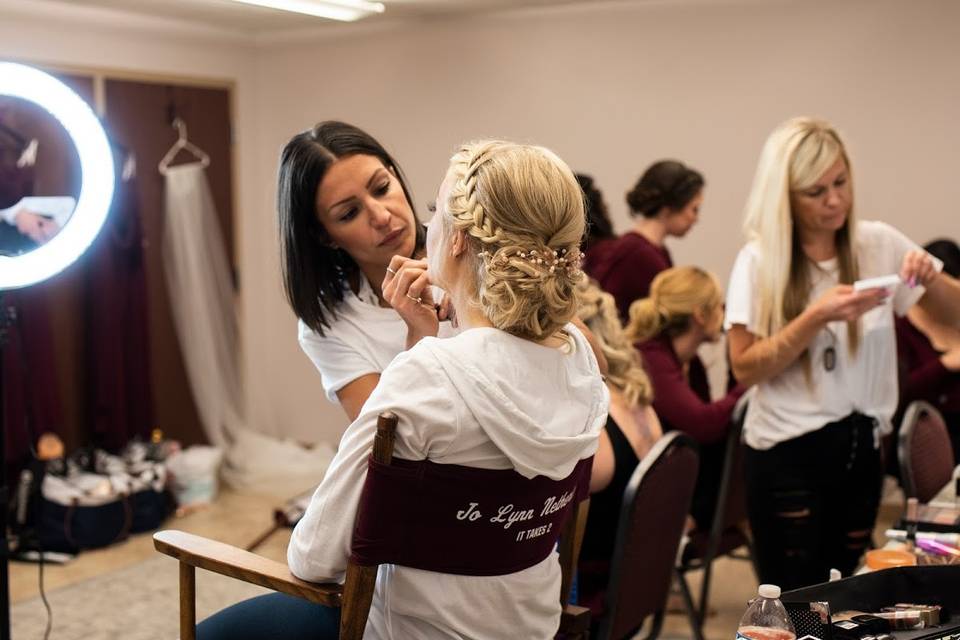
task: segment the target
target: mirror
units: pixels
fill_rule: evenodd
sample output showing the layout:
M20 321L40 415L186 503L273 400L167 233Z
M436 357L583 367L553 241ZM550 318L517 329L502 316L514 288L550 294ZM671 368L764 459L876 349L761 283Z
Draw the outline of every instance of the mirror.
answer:
M49 74L22 64L0 62L0 95L7 113L0 112L0 120L7 129L2 136L13 140L11 156L21 155L12 165L17 170L30 159L30 139L27 127L38 126L37 136L48 135L51 146L49 165L40 165L41 143L38 138L34 163L43 175L50 171L49 195L33 193L38 199L25 203L36 217L22 218L25 225L34 225L34 237L17 229L5 230L27 236L33 242L22 249L0 251L0 290L25 287L53 276L75 261L93 241L107 217L114 189L114 161L104 129L88 104L67 86ZM18 137L27 141L25 151L19 153L16 142ZM8 213L15 222L8 226L16 226L17 218ZM62 142L57 152L57 139Z
M81 175L79 157L69 133L50 113L33 102L13 97L0 97L0 255L16 256L35 249L51 240L68 222L75 208L80 189Z

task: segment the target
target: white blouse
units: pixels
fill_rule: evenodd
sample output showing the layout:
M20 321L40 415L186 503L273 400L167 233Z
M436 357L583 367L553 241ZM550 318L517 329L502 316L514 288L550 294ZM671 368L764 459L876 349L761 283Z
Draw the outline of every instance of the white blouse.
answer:
M860 319L861 339L855 355L850 353L846 322L832 321L810 343L811 380L809 385L799 358L778 375L756 385L744 426L744 440L753 449L765 449L813 431L856 412L876 418L882 434L891 431L890 421L898 403L898 387L894 314L902 315L925 293L922 285L912 289L899 283L886 303L865 313ZM900 273L905 253L921 248L894 228L882 222L859 221L856 231L856 253L861 279ZM751 243L741 249L731 273L727 294L725 326L742 325L756 335L759 301L756 296L756 278L760 255L758 245ZM836 258L811 265L812 288L809 300L813 301L839 282ZM823 354L832 347L834 366L827 371ZM939 271L943 263L931 256Z
M337 392L351 382L367 374L380 374L395 357L406 349L407 324L392 308L379 306L376 296L365 277L361 277L360 290L355 294L348 287L342 302L336 310L336 317L329 327L325 328L323 337L301 321L298 322L298 338L302 349L318 369L327 398L331 403L339 404ZM449 321L440 322L438 338L448 337L457 333ZM441 293L439 289L433 288L435 299L439 300Z
M490 469L514 469L526 477L544 475L555 480L567 477L579 460L593 455L606 419L609 397L589 343L571 323L565 328L573 336L575 348L566 352L533 343L492 328L473 328L445 340L426 338L400 355L383 371L381 380L358 417L345 432L336 455L290 541L287 560L294 575L310 581L342 580L350 550L351 537L379 412L389 410L398 415L395 454L399 458ZM561 573L556 553L524 570L501 576L468 576L439 573L388 564L380 566L374 598L364 638L384 639L435 638L453 639L522 638L531 640L552 638L559 625Z

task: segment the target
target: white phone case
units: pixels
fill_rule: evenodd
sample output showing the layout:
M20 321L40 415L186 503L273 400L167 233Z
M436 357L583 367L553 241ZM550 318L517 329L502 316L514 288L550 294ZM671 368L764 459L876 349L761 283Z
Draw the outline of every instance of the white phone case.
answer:
M858 292L876 288L884 288L896 286L902 282L898 274L891 274L889 275L881 276L867 279L859 280L854 283L854 291Z

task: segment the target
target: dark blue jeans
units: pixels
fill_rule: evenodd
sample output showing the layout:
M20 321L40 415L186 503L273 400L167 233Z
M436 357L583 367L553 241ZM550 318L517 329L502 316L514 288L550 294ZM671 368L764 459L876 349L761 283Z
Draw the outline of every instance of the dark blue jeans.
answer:
M331 608L281 593L272 593L246 600L218 612L197 624L197 640L335 640L339 636L340 608Z

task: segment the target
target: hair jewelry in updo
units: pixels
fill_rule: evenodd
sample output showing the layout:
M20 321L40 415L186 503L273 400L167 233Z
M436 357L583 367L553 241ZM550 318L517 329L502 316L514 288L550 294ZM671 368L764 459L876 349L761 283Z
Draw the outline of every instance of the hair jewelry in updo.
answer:
M582 192L569 167L553 153L545 148L499 141L483 141L464 145L452 158L449 171L454 178L446 207L455 228L466 233L472 246L477 271L476 296L483 313L495 327L521 337L538 340L546 339L572 319L577 309L576 285L582 277L579 246L585 227Z

